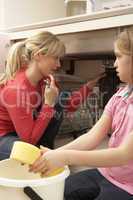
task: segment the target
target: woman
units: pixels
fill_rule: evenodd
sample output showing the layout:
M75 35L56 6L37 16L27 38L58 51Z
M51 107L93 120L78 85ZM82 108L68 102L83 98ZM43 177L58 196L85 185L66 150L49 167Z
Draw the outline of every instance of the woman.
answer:
M63 109L62 102L58 103L56 99L60 98L59 94L59 90L52 75L53 73L61 67L60 62L60 57L64 55L65 51L64 45L56 36L51 33L47 32L41 32L21 42L14 44L11 48L8 55L6 69L4 74L0 78L0 159L4 159L9 157L13 142L17 140L21 140L38 146L42 145L47 146L50 148L53 148L54 139L57 133L62 120L62 111ZM78 106L87 96L96 82L96 80L85 85L80 89L79 93L74 94L67 104L67 109L73 111L78 107ZM80 96L80 102L78 98L73 106L73 100Z

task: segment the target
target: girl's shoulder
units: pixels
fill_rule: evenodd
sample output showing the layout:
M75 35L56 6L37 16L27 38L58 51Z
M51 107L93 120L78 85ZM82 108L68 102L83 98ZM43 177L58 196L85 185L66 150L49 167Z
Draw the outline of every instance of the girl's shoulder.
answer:
M128 89L126 85L122 86L120 86L115 94L115 96L123 97L125 93L126 93Z
M126 87L122 87L124 86L120 87L119 87L116 93L112 96L108 102L109 105L113 106L117 105L117 104L120 100L121 98L119 97L123 97L123 95L125 92Z

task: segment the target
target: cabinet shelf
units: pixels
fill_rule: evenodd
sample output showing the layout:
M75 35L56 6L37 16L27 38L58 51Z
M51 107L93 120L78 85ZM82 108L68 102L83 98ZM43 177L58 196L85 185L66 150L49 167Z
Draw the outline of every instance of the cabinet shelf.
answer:
M133 17L133 7L126 7L128 8L115 9L104 11L95 12L90 14L79 15L71 17L61 18L62 19L51 20L34 24L31 24L23 26L15 27L8 29L5 30L5 32L8 32L10 36L11 40L21 39L26 38L35 33L42 30L50 31L58 35L68 34L81 32L98 30L114 28L119 27L129 26L133 25L133 21L131 20Z

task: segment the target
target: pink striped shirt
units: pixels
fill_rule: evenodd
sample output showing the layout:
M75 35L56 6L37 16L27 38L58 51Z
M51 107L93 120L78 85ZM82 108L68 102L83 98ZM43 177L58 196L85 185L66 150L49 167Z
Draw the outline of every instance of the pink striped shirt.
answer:
M133 130L133 95L132 97L128 97L126 96L128 88L126 86L124 89L120 89L110 100L106 106L104 112L109 115L112 119L112 135L110 139L108 144L109 148L116 147L118 147L126 138ZM109 181L131 194L133 194L133 161L129 161L131 162L126 165L118 167L102 168L98 169L104 177L106 177Z

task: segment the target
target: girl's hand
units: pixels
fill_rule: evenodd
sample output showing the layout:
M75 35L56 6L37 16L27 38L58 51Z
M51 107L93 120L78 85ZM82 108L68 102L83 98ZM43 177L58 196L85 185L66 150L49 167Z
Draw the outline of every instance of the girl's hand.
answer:
M50 76L50 80L48 84L46 84L44 95L44 103L49 105L50 106L54 106L56 103L57 97L58 99L59 91L55 83L54 77L51 75Z
M65 155L63 150L59 151L60 150L50 150L46 152L37 159L33 164L33 165L30 166L30 171L34 172L35 173L39 172L40 173L43 175L47 175L46 176L52 172L56 169L64 166L66 161L65 160Z
M50 149L42 145L40 145L41 152L44 153L50 150Z

